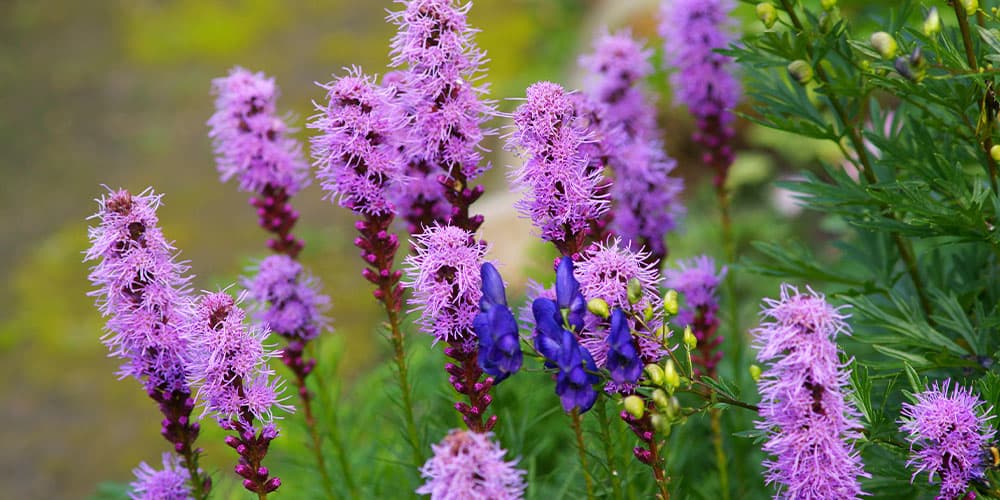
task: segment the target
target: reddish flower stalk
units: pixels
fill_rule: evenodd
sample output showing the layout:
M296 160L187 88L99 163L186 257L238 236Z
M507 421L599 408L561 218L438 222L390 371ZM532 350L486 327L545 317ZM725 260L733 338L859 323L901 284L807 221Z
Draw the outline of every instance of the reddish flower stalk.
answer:
M662 454L662 447L665 443L657 441L651 417L653 411L646 411L642 418L635 418L626 411L622 411L620 415L621 419L626 422L641 441L641 446L634 447L633 454L639 461L651 467L657 486L660 491L660 497L665 500L670 497L666 485L669 479L666 473L664 458ZM652 402L647 401L648 409L652 410L654 406Z

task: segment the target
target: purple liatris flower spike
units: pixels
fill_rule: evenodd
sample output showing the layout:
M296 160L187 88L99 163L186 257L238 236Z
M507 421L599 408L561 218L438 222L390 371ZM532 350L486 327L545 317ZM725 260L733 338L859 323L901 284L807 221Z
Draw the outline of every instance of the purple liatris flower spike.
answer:
M482 193L482 187L473 188L468 184L490 167L482 161L482 138L494 132L482 127L495 113L494 104L481 98L487 91L486 85L479 83L486 54L472 41L475 30L468 25L467 16L471 3L456 6L454 0L405 0L405 9L390 14L389 18L399 29L392 42L392 67L405 68L402 75L394 75L388 83L397 89L398 98L408 111L411 131L416 144L406 161L406 176L413 178L418 189L396 189L395 200L400 213L411 225L411 233L418 233L433 222L449 223L474 232L482 222L482 216L469 217L468 208Z
M683 180L669 175L677 163L665 153L655 118L656 111L652 101L640 90L641 81L653 71L649 61L650 51L646 49L627 32L614 34L604 34L595 41L593 53L581 58L581 64L590 74L589 93L603 106L606 125L619 130L620 142L608 162L615 178L610 194L615 207L615 214L611 229L629 245L637 249L645 247L651 263L661 261L667 253L664 237L668 231L674 229L684 210L678 199L683 186Z
M329 306L329 297L320 293L318 280L306 271L300 263L286 255L279 254L266 257L257 267L255 276L243 279L243 285L254 304L254 319L269 326L271 331L288 339L306 341L316 338L329 325L323 313Z
M844 394L850 371L839 361L840 350L835 342L836 335L850 333L845 314L827 303L822 296L810 290L805 295L787 284L782 286L780 300L766 299L760 326L752 331L758 361L768 364L759 382L761 419L756 426L768 435L763 450L774 457L763 463L767 469L766 482L779 485L776 498L855 498L863 495L858 478L871 476L864 472L860 456L851 441L861 437L857 411Z
M620 386L637 383L643 369L643 364L634 340L630 332L629 325L624 313L620 308L615 308L612 312L609 333L606 339L608 347L606 366L610 373L612 382Z
M206 413L212 413L224 429L235 431L236 435L226 436L226 443L241 455L235 472L244 478L243 485L248 491L265 494L277 489L281 483L279 478L270 476L267 468L261 465L270 443L279 433L272 421L276 410L292 411L292 407L283 403L282 385L268 365L268 360L274 355L264 343L269 331L265 328L244 326L245 314L231 295L221 291L202 295L197 302L192 321L187 330L193 349L197 354L192 366L193 375L202 381L197 395Z
M158 470L143 462L132 472L137 479L130 484L129 497L134 500L185 500L194 499L191 493L189 484L190 476L188 470L183 467L179 458L168 453L164 453L162 457L163 469Z
M219 171L224 181L237 176L241 190L262 194L271 191L280 190L288 195L294 195L308 183L308 165L302 157L299 143L286 135L288 131L285 121L277 115L276 104L278 90L273 79L261 73L254 73L238 67L231 70L229 76L214 79L212 90L216 97L216 112L209 120Z
M408 280L403 284L414 292L409 304L422 309L419 323L423 331L443 341L464 343L469 348L473 348L472 322L480 310L479 303L483 295L480 271L486 252L486 246L475 241L473 234L455 226L432 226L423 233L415 237L415 253L406 259Z
M957 384L951 386L951 380L946 380L942 383L935 383L924 391L916 394L914 403L903 403L901 424L901 430L909 434L907 440L910 444L910 459L906 465L915 468L913 478L926 471L930 482L937 476L940 482L940 492L937 498L947 500L959 498L970 489L970 483L983 479L985 475L984 451L990 444L996 432L987 422L994 417L988 415L992 411L977 395Z
M728 170L733 161L733 152L729 143L735 134L730 124L734 117L732 110L738 103L742 92L740 84L735 76L732 59L716 51L727 47L734 38L730 31L735 24L730 15L735 3L731 0L666 0L663 4L660 32L664 39L665 59L668 66L673 70L670 79L676 101L685 105L697 120L698 131L693 138L704 148L703 162L717 171L714 181L717 190L723 190Z
M274 409L291 410L282 403L282 385L268 365L268 360L275 355L264 342L270 332L266 327L253 326L248 328L244 325L245 313L238 305L238 301L225 292L207 293L199 298L192 320L186 331L195 355L192 365L192 374L202 382L198 392L198 397L206 413L213 413L220 422L236 420L248 425L257 420L268 423L272 421Z
M664 271L665 287L677 290L684 300L684 305L680 309L674 321L681 329L690 326L698 342L698 350L692 353L692 360L700 373L703 369L708 376L715 377L715 368L722 356L717 350L723 339L717 333L719 322L717 315L719 307L718 288L727 270L725 266L717 271L715 261L707 256L700 256L693 259L679 262L676 269L672 268Z
M675 99L689 108L691 114L700 119L716 118L724 125L733 119L732 110L741 98L741 87L733 72L734 63L730 57L717 53L718 49L725 49L735 39L732 30L736 24L730 13L736 4L731 0L665 0L662 5L660 33L664 40L665 58L668 65L673 70L670 79Z
M507 304L502 278L492 263L484 263L481 267L482 289L483 294L480 300L480 311L473 320L473 328L479 340L478 351L478 362L484 372L494 376L496 385L518 371L522 364L522 356L516 320Z
M402 173L405 145L402 136L405 117L400 108L392 102L392 92L374 84L371 78L355 67L346 75L324 86L328 93L328 103L318 106L318 113L307 126L320 132L312 140L312 151L322 188L338 199L341 205L361 214L381 215L396 211L389 198L390 190L404 181Z
M427 481L415 491L420 495L431 495L432 500L454 500L477 499L513 500L523 498L526 485L523 480L524 472L515 467L517 461L504 461L506 453L497 443L492 441L493 433L480 433L462 430L452 430L441 443L432 446L434 454L421 468L421 475Z
M119 372L122 377L131 376L139 380L149 392L189 392L187 363L188 345L181 333L190 313L189 277L184 276L189 267L177 261L175 249L162 233L156 213L161 197L148 190L138 195L121 190L110 192L99 200L100 210L94 217L100 220L100 224L89 229L90 246L84 259L98 262L91 270L89 279L98 288L88 294L96 297L101 314L109 317L104 341L112 355L126 360Z
M634 316L644 317L651 313L646 325L654 332L659 328L662 308L662 299L659 294L660 275L658 271L648 263L645 253L635 251L622 245L621 240L615 239L603 244L595 244L582 253L582 258L576 265L574 274L580 285L580 291L587 300L602 299L613 309L620 308ZM588 312L586 316L586 324L581 342L591 353L599 366L605 366L608 347L606 321ZM649 331L636 336L639 351L644 363L656 362L666 354L662 339L654 338ZM630 303L627 290L629 281L638 280L641 292L639 299L635 304ZM629 319L629 328L634 330L637 326Z
M591 140L586 125L579 119L573 101L560 85L549 82L538 82L527 88L527 100L514 113L515 130L508 137L508 148L522 150L526 158L524 164L512 172L512 180L516 187L524 192L524 197L516 205L519 211L530 219L543 238L556 244L564 256L580 252L591 227L608 209L608 201L598 193L603 182L601 172L590 169L591 159L581 147Z

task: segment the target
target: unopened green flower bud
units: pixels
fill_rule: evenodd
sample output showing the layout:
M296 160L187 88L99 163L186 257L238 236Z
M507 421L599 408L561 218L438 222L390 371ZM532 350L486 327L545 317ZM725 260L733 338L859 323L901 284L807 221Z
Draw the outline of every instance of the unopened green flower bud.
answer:
M755 364L751 364L749 368L749 373L751 377L754 382L758 382L761 376L762 372L761 368Z
M606 319L610 316L609 306L606 301L600 298L595 298L587 301L587 309L593 314L599 317Z
M698 341L696 336L694 335L690 326L687 326L684 331L683 337L683 341L686 347L690 351L694 351L697 347Z
M818 22L819 31L824 34L829 33L833 26L835 21L835 15L831 12L825 12L820 15Z
M975 14L978 10L979 5L978 0L961 0L961 4L967 15L971 16L971 15Z
M651 422L655 430L663 436L666 437L670 435L671 429L671 425L669 421L664 416L657 414L651 415Z
M670 420L674 420L679 415L681 407L679 401L675 396L671 396L667 401L664 407L664 413Z
M941 24L938 11L936 7L931 7L926 16L923 25L923 33L929 37L936 35L941 31Z
M807 84L812 80L814 73L812 68L809 63L803 60L794 60L787 66L787 70L790 76L797 82L803 85Z
M651 398L656 406L656 407L662 410L666 408L669 404L669 397L667 393L661 389L657 389L653 391Z
M649 381L653 384L657 386L662 386L665 380L664 375L664 371L659 365L651 363L645 366L644 370L646 374Z
M879 31L873 34L869 40L872 46L880 55L883 59L889 59L894 58L898 50L898 45L894 38L889 33Z
M837 6L837 0L821 0L821 6L824 10L829 11L833 9Z
M666 346L670 332L670 330L667 324L662 324L655 330L656 337L662 345Z
M642 289L640 281L636 278L633 278L628 281L627 286L627 296L629 303L633 305L637 303L641 300L642 296Z
M768 30L774 25L777 20L777 11L774 5L769 2L761 2L756 5L756 14L758 18Z
M672 316L678 314L679 308L679 298L678 293L675 289L671 289L666 291L663 298L664 304L664 309L667 314Z
M664 366L664 381L667 387L673 390L680 386L680 378L672 359L668 359Z
M994 161L1000 162L1000 145L995 145L991 147L990 152L989 152Z
M645 413L645 404L641 397L634 395L629 395L624 400L624 406L626 411L634 418L639 419L643 417Z
M654 310L650 304L647 304L645 308L643 310L643 316L645 321L648 322L652 320L654 314Z

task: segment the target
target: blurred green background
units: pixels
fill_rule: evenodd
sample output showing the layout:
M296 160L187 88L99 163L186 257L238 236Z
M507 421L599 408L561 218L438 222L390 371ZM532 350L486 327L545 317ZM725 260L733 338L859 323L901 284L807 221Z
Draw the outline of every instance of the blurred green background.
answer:
M156 463L166 443L158 434L158 413L133 380L115 380L116 361L107 358L99 340L102 324L90 298L81 252L87 247L86 217L93 213L104 185L140 190L150 185L166 196L160 214L164 230L191 263L197 289L212 289L232 283L251 262L267 254L246 195L218 182L204 123L213 111L209 82L236 64L274 76L282 90L278 108L291 112L299 128L311 114L311 101L323 98L317 85L347 65L360 64L367 72L384 73L393 27L384 22L385 9L399 9L389 0L93 0L0 0L0 222L3 228L0 311L0 480L7 498L79 498L94 494L101 481L129 482L132 468L143 460ZM600 28L629 26L656 48L654 0L477 0L469 22L483 31L476 39L489 55L487 82L502 111L511 111L527 85L541 78L578 86L577 58ZM373 372L387 357L387 347L373 329L381 316L357 270L350 214L328 203L314 184L293 200L303 214L297 230L307 243L302 259L322 280L333 301L334 334L323 341L322 352L336 352L340 413L347 412L373 389L354 382L385 381ZM769 182L819 158L837 159L830 147L786 146L783 136L743 123L739 132L740 158L733 172L738 237L743 254L749 241L759 239L821 241L830 229L802 216ZM688 183L689 217L682 232L671 236L672 258L722 253L708 173L699 171L697 148L689 142L690 121L684 110L671 107L664 77L660 72L649 83L659 93L666 145ZM493 254L517 289L528 275L544 271L550 255L512 211L504 173L513 160L493 137L488 145L495 168L485 177L489 195L476 206L487 215L484 238L497 242ZM741 275L738 279L742 323L748 327L761 296L775 290L772 282ZM203 466L229 477L233 457L209 421L201 442L209 451ZM417 360L435 355L427 338L413 336L411 342ZM756 29L750 4L737 9L748 29ZM439 389L445 381L439 369L424 383ZM555 406L549 386L538 396Z

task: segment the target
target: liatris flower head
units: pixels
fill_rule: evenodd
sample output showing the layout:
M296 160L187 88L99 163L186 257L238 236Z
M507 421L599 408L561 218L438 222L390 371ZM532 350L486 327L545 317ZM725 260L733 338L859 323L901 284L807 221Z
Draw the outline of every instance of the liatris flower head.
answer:
M684 186L683 179L670 175L676 167L676 161L666 155L661 142L652 138L629 143L628 147L622 148L617 162L613 163L615 178L610 194L616 205L615 214L611 228L631 249L648 253L647 262L658 266L667 253L665 238L667 233L675 229L686 210L679 199Z
M476 178L490 167L482 161L482 138L495 132L482 126L496 113L493 103L482 98L488 87L479 82L486 54L474 44L473 36L476 31L468 25L467 16L471 3L457 5L451 0L411 0L402 2L406 6L403 10L390 14L389 19L399 27L392 43L392 67L405 68L402 75L393 75L390 82L398 91L398 100L404 105L411 120L408 128L414 140L414 148L407 157L405 174L414 180L414 185L394 190L394 201L400 212L410 223L414 234L433 221L441 223L451 220L459 206L448 198L444 182L459 180L463 186L456 189L461 196L469 181Z
M415 253L406 258L408 281L402 284L414 291L409 304L422 309L419 323L423 331L445 342L462 341L468 349L473 347L472 322L480 310L479 302L483 295L480 270L487 249L485 245L475 241L473 234L460 228L452 226L432 226L414 238Z
M129 497L134 500L186 500L194 498L189 488L190 473L182 464L180 458L170 453L163 453L162 458L163 469L157 470L143 461L133 472L136 478L130 485Z
M516 468L517 461L504 461L506 453L497 443L492 441L493 433L480 433L462 430L452 430L440 444L432 445L434 455L421 467L421 475L427 481L415 491L420 495L431 495L432 500L454 500L477 499L513 500L522 498L526 487L523 478L524 472Z
M724 125L733 120L732 110L738 102L741 94L741 87L734 75L732 59L715 51L727 48L734 38L731 31L735 24L730 14L734 6L733 0L667 0L663 3L660 33L665 41L665 57L668 64L673 70L670 79L676 101L688 107L692 115L703 120L714 118Z
M901 430L908 433L907 440L910 444L910 459L906 464L915 468L913 478L926 471L930 482L934 481L936 475L940 483L939 499L954 499L960 497L969 490L971 483L982 479L985 474L984 451L990 443L996 432L988 423L992 409L970 390L955 384L950 379L940 383L935 383L922 392L916 394L914 403L903 403L901 424Z
M237 66L231 70L228 76L213 80L212 92L216 97L216 112L209 120L218 169L224 181L237 176L241 190L257 193L265 193L265 188L280 189L292 196L308 184L308 165L302 157L299 143L286 135L288 131L285 121L277 115L276 106L278 91L273 79L261 73L253 73Z
M606 114L609 121L623 126L625 133L631 136L641 135L655 126L655 111L646 103L643 95L639 88L639 82L652 73L653 68L649 61L652 51L646 48L627 31L612 34L605 32L594 41L593 52L580 58L580 64L588 73L590 81L588 89L595 99L606 107Z
M270 331L265 327L248 327L244 325L245 313L238 305L240 298L235 300L225 291L204 294L197 302L191 323L187 329L193 352L197 354L192 364L191 371L202 383L197 395L207 413L213 413L220 422L238 421L251 426L250 417L265 423L272 422L276 408L290 412L291 408L283 403L282 392L282 382L276 378L268 362L275 354L264 343Z
M322 315L329 305L329 298L319 292L319 284L315 277L308 273L299 262L286 255L279 254L270 256L260 262L255 276L251 279L244 279L243 284L255 306L254 319L269 326L271 331L290 339L310 340L318 336L327 326L327 319Z
M88 277L97 289L87 294L96 297L102 315L109 316L104 342L114 356L126 360L119 372L122 377L131 376L141 381L148 391L187 391L187 343L180 334L190 312L189 277L183 276L189 267L177 261L175 248L163 236L156 213L162 198L148 189L136 196L126 190L111 191L98 201L100 208L94 216L100 223L88 231L91 246L86 253L85 261L97 261Z
M611 314L611 324L607 338L608 350L606 366L610 373L612 382L620 386L637 383L643 369L643 364L634 340L631 334L628 322L623 311L619 308L615 308Z
M836 335L849 332L844 315L814 291L802 295L792 286L782 285L780 300L766 299L760 326L752 331L758 360L768 364L759 382L761 419L756 426L768 435L763 450L774 457L764 462L767 483L778 483L777 498L856 498L862 494L859 477L871 477L864 471L859 453L854 448L852 441L861 437L857 411L844 394L850 373L838 358L839 350L834 341Z
M515 129L508 138L508 147L522 149L527 157L523 165L512 173L513 183L526 194L517 204L518 211L531 219L543 239L558 243L570 241L588 232L591 224L599 219L608 209L608 202L598 193L602 182L602 172L590 169L590 157L582 153L582 148L590 139L585 124L579 122L572 99L559 85L548 82L539 82L527 88L527 100L514 113Z
M480 302L480 311L473 320L473 328L479 340L478 361L483 371L493 376L496 385L519 370L522 364L522 354L519 340L517 323L507 304L502 277L491 263L483 263L481 267L482 295Z
M371 78L355 67L345 75L323 86L328 92L328 102L324 105L317 105L318 113L307 126L320 132L312 140L312 153L318 168L317 175L323 188L338 198L341 205L362 214L379 215L394 212L395 208L389 198L390 190L405 182L402 171L407 144L403 135L405 116L393 100L392 90L375 85Z

